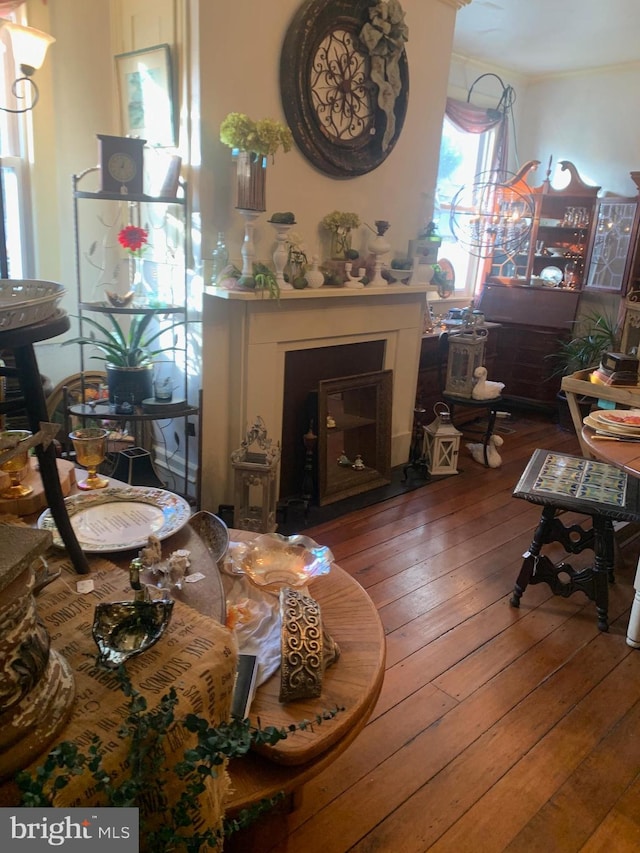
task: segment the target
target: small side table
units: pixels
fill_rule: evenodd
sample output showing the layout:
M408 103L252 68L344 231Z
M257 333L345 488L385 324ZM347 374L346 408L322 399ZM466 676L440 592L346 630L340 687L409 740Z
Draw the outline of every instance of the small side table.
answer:
M0 403L0 415L22 410L27 413L29 428L34 434L39 430L41 422L48 422L47 406L34 349L34 343L56 337L68 330L70 326L68 315L60 310L51 317L34 324L6 331L0 331L0 350L8 349L14 351L15 367L0 367L0 376L11 376L17 378L22 396ZM41 445L35 446L43 485L47 501L57 528L77 572L84 574L90 572L87 560L79 545L68 515L58 474L54 444L50 444L45 450Z
M598 616L598 629L608 631L608 583L613 580L614 546L613 520L640 521L640 481L613 465L569 455L538 449L533 454L512 495L543 506L542 514L528 551L523 556L523 562L510 602L512 606L519 607L521 597L529 584L547 583L554 594L566 597L581 590L595 603ZM594 565L577 572L566 562L557 566L541 552L544 545L554 541L562 544L568 553L578 553L588 548L594 550ZM578 525L564 526L556 514L563 510L586 514L592 518L592 530L585 530ZM559 575L568 576L569 580L563 580Z
M483 435L483 454L485 467L489 467L488 462L488 450L489 442L494 430L497 416L497 412L505 410L508 406L502 396L487 400L479 400L472 398L465 398L447 393L443 393L441 398L449 407L451 415L451 422L454 423L454 411L456 405L478 409L487 411L488 420L487 427Z

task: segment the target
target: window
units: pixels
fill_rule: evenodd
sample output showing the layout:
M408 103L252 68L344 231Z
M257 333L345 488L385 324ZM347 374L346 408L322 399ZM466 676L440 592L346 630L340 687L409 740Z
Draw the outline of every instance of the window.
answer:
M9 278L26 278L34 276L29 259L33 256L28 239L30 214L28 199L27 134L29 113L16 114L0 109L0 149L1 165L0 172L4 205L5 237ZM18 109L30 102L16 98L12 90L12 83L21 73L16 67L8 34L0 28L0 105ZM4 17L20 23L15 13ZM30 99L31 93L27 90L17 92Z
M434 216L442 242L438 257L450 260L455 272L455 295L475 294L478 276L482 274L480 259L472 255L458 243L452 233L450 224L451 204L458 190L463 186L472 184L477 174L488 170L493 157L496 139L496 129L489 130L483 133L471 133L460 130L445 116L443 124Z

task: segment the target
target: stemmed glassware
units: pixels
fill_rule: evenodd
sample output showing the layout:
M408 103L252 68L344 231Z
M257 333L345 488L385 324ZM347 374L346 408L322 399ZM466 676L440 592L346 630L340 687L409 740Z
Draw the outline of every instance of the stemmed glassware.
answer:
M69 437L72 441L75 449L77 462L88 470L87 479L77 483L78 488L85 490L91 490L104 488L109 485L109 480L98 475L97 468L106 457L106 441L108 434L108 430L101 428L94 427L77 429L70 433Z
M4 499L13 499L25 497L29 495L33 492L33 488L22 484L19 479L21 470L28 464L29 458L29 447L26 447L5 462L0 463L0 470L9 474L10 480L10 486L0 493L0 497ZM18 445L33 435L29 430L8 430L0 433L1 438L18 440Z

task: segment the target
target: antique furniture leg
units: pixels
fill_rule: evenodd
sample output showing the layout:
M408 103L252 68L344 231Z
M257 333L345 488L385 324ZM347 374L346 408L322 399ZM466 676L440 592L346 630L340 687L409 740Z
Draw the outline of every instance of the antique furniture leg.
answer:
M530 582L536 583L541 581L532 579L538 576L541 561L551 562L547 558L541 555L542 546L550 540L549 536L555 515L555 506L545 506L528 551L523 554L523 563L514 587L513 594L509 602L512 606L518 608L523 593Z
M39 464L41 477L48 505L55 523L76 571L83 574L90 572L87 560L79 545L67 513L57 467L55 448L52 441L45 450L40 444L35 447ZM37 363L32 344L17 346L13 350L30 429L34 434L38 431L40 422L48 422L47 408Z
M557 566L547 557L540 553L543 545L555 541L566 541L566 535L557 535L562 526L555 517L556 509L553 505L544 506L541 518L528 551L523 555L524 561L515 585L510 604L515 607L519 607L522 595L528 584L547 583L554 594L567 597L577 591L582 591L595 603L598 616L598 629L604 632L608 631L608 584L613 573L612 561L613 555L613 528L610 520L598 515L592 516L593 528L593 537L585 536L584 541L592 544L570 549L576 554L585 547L592 547L594 551L594 565L581 571L576 571L567 563L561 563Z
M35 342L48 340L66 332L71 325L66 313L59 311L51 317L32 324L0 332L0 349L12 350L16 367L0 366L0 376L12 376L17 378L21 396L0 403L0 412L4 414L21 411L26 411L30 429L35 434L40 428L40 423L49 421L45 396L33 346ZM83 574L90 572L87 559L80 547L68 516L59 478L54 446L52 442L45 450L40 444L36 448L44 491L53 518L76 571Z
M640 648L640 560L639 558L634 583L635 593L632 605L627 631L626 641L628 645L634 648Z

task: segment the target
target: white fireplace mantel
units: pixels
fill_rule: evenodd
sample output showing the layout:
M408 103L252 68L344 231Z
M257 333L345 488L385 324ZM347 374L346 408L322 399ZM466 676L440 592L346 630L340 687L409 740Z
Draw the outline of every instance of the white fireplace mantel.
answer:
M203 301L203 340L201 449L201 501L203 509L217 513L220 504L231 503L233 492L231 453L240 446L249 426L260 416L264 420L269 437L280 443L282 434L285 356L286 352L370 341L385 341L383 369L393 369L392 439L391 456L392 467L407 461L411 439L421 341L428 285L397 285L358 289L328 287L282 292L277 300L254 293L207 288ZM343 376L349 375L349 365L345 364ZM282 453L295 451L282 447Z

